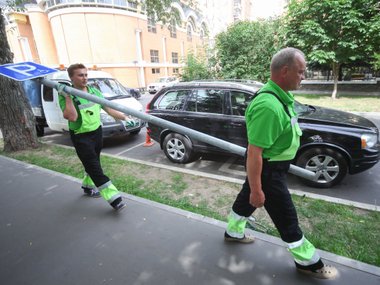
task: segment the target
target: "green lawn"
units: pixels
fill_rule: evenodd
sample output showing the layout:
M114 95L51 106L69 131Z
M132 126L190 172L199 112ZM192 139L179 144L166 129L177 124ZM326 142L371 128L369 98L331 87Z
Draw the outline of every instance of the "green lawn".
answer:
M337 109L345 111L366 112L380 112L380 97L375 97L353 96L340 96L336 99L332 99L330 95L313 95L295 94L296 100L302 103L312 105Z

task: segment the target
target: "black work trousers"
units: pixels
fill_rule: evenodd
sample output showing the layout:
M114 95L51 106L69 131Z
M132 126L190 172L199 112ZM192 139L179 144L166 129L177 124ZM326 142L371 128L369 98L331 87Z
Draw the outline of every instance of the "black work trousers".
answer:
M71 139L75 148L76 152L84 167L86 172L91 178L96 186L96 188L106 183L110 180L103 172L100 162L100 154L103 144L102 132L102 128L100 126L97 130L90 132L86 133L76 134L72 131L70 131Z
M290 165L290 161L272 162L263 159L263 165L261 178L262 180L262 189L265 195L265 202L264 206L280 234L283 241L290 243L301 240L303 233L299 227L297 213L287 187L287 175ZM250 187L247 177L233 205L232 210L237 214L241 216L248 217L257 209L250 204Z

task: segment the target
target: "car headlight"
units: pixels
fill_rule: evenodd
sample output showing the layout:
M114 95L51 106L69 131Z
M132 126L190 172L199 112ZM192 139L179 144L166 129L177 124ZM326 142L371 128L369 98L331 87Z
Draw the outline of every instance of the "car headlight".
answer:
M366 133L361 135L361 145L362 149L369 148L371 148L375 146L377 142L377 138L378 139L376 134Z
M104 123L110 123L115 122L115 119L111 116L106 113L101 112L101 121Z

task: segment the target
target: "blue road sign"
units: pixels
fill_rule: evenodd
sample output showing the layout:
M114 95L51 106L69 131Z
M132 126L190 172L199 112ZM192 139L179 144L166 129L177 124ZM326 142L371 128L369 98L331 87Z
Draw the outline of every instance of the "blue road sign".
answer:
M31 62L22 62L20 63L15 63L0 65L0 75L2 75L18 81L23 81L39 77L43 77L51 73L57 72L59 70Z

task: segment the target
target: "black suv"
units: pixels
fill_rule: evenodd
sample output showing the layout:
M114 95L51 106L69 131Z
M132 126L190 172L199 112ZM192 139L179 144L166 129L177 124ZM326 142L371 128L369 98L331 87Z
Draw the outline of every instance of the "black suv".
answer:
M300 126L303 132L301 139L301 145L294 160L294 164L319 174L317 181L303 180L307 185L320 188L328 188L340 182L347 173L354 174L373 167L379 160L380 156L379 130L371 121L358 115L331 109L316 107L295 102L295 107L299 117ZM147 106L147 113L244 147L247 147L246 126L244 116L245 110L255 93L263 84L255 82L247 84L228 82L208 81L210 82L185 82L160 90ZM152 139L160 143L161 147L168 158L174 163L185 163L190 162L197 158L203 153L217 152L226 154L227 151L191 138L162 127L149 123L148 131Z

